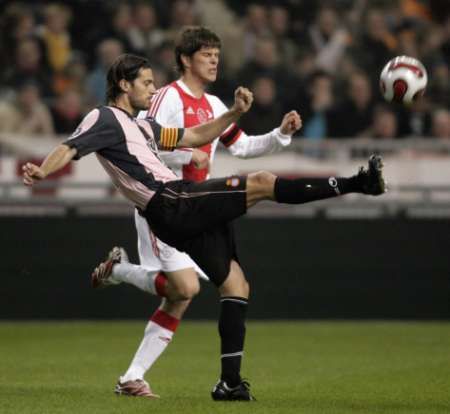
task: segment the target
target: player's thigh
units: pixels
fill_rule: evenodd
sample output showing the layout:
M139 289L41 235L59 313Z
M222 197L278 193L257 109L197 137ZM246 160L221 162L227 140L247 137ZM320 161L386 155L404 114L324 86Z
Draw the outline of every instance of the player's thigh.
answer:
M233 259L230 264L230 270L228 275L223 284L219 287L219 291L222 296L236 296L241 297L248 298L249 294L249 285L246 279L243 271L239 264Z
M177 271L188 268L194 268L199 277L205 280L210 280L203 270L185 253L181 252L175 248L163 242L155 236L148 224L147 220L135 211L135 220L138 236L138 248L141 266L142 265L150 269L160 270L165 273Z
M145 218L143 217L135 210L135 223L137 232L138 242L138 249L140 264L146 268L158 271L162 270L162 264L160 258L159 250L157 244L157 240L151 231L147 222Z

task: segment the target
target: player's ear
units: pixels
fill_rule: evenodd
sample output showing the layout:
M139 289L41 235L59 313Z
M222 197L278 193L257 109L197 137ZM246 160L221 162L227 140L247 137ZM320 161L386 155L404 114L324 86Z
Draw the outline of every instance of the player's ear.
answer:
M182 63L184 68L190 68L191 64L191 57L186 55L181 54L180 56L181 60Z
M122 91L124 92L128 92L131 86L130 82L124 79L121 79L119 82L119 86Z

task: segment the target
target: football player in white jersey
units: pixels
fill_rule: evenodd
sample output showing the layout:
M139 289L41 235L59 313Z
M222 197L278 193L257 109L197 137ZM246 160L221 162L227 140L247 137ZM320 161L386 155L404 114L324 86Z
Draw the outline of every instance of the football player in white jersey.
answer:
M142 389L146 387L144 375L168 345L191 299L199 290L198 276L209 279L188 255L164 243L153 235L146 221L136 210L135 218L138 235L138 247L140 259L140 266L129 263L123 249L115 248L110 252L108 259L96 268L92 276L93 287L117 284L124 282L134 285L142 290L163 297L161 305L151 318L145 330L144 337L129 368L116 385L116 393L125 395L154 396ZM217 117L227 111L226 105L216 96L206 93L207 86L216 80L220 51L220 40L216 34L203 27L189 27L181 32L175 48L176 62L181 75L179 79L160 89L154 97L148 113L141 113L140 117L151 117L164 126L187 127L197 125ZM279 127L263 135L249 136L234 123L212 143L198 149L185 149L160 154L164 161L178 176L191 181L203 181L209 177L209 166L213 159L219 140L235 157L246 158L256 157L278 151L291 144L291 136L301 125L300 117L294 110L284 115ZM219 330L221 338L221 357L222 373L219 381L212 391L212 398L218 400L249 400L248 384L240 379L240 370L245 333L245 317L249 292L249 286L241 271L235 280L226 280L219 288L221 295L221 312L219 320Z

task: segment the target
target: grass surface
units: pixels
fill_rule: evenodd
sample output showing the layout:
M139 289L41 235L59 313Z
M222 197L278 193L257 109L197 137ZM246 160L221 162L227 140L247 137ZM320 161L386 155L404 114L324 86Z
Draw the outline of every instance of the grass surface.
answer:
M355 322L249 322L243 373L250 378L252 390L258 401L254 403L214 403L208 393L219 376L218 340L215 324L186 322L181 325L173 342L147 376L155 392L163 396L159 401L115 396L112 391L119 374L124 372L141 338L145 324L134 322L51 322L47 323L0 323L0 414L72 413L83 414L109 413L186 414L200 413L204 414L321 413L363 414L382 413L450 413L450 323Z

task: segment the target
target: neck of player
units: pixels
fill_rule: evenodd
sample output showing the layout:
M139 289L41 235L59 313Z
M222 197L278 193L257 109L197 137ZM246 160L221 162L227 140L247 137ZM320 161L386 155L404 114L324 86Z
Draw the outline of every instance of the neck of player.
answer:
M115 99L116 100L109 103L109 104L116 107L121 109L127 112L130 116L135 117L136 117L139 111L139 109L137 109L132 106L128 97L126 94L122 94Z
M197 99L201 98L205 92L207 85L204 81L197 76L194 75L188 71L187 71L180 77L181 81L185 83L188 87L189 89Z

